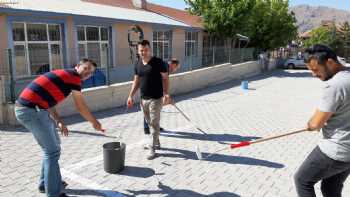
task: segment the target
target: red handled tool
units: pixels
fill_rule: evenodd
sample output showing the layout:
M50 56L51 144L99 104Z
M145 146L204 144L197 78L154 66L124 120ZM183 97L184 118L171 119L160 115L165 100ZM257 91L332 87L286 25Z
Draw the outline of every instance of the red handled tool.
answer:
M259 140L249 141L243 141L238 143L232 144L230 144L230 147L226 147L218 150L214 152L203 158L201 152L198 145L196 148L196 154L198 159L201 160L205 159L213 155L218 152L229 149L233 149L246 146L271 140L288 136L296 134L303 132L308 131L307 129L303 129L299 130L282 134L270 137L258 139Z

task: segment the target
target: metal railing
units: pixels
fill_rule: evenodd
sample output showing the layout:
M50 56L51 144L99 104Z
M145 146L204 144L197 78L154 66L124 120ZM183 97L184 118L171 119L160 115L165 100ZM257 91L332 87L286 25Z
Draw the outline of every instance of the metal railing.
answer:
M28 47L24 47L20 46L13 49L7 49L4 53L6 65L1 67L0 74L7 79L4 87L1 91L5 91L7 102L14 102L24 87L28 85L33 79L39 75L54 69L72 68L77 64L78 60L85 57L94 60L98 66L93 76L87 80L83 82L83 88L87 88L107 85L130 81L133 79L135 61L137 60L135 49L127 48L118 49L118 53L113 53L109 46L96 45L95 47L82 46L78 48L73 48L63 49L60 47L50 45L46 46L37 45L37 47L33 45L28 52ZM231 63L233 64L257 59L255 49L251 48L231 48L219 46L214 46L210 47L203 47L190 54L190 56L182 55L182 57L177 57L171 56L173 50L163 51L160 53L165 61L175 58L179 60L181 66L177 73L192 71L201 68L226 63ZM184 51L182 48L176 51Z

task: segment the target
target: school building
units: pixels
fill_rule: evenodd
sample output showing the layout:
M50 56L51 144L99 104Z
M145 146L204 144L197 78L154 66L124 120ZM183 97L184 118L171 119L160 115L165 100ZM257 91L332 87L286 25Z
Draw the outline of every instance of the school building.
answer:
M95 76L85 82L83 87L91 87L129 81L133 78L133 65L137 58L136 42L145 38L151 42L154 55L162 58L166 61L172 58L177 58L182 63L180 72L192 70L209 64L222 63L214 60L213 54L218 59L226 53L218 48L224 47L230 43L223 39L216 41L217 48L216 53L209 47L213 45L211 38L205 31L200 17L191 15L186 11L149 3L145 0L0 0L0 102L4 104L14 101L23 88L36 76L54 69L71 68L82 58L87 57L92 59L99 65Z

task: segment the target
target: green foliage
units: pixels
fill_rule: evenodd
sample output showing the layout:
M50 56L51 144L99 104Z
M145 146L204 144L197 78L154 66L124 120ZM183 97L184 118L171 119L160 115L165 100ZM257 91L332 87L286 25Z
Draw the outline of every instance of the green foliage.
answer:
M198 15L203 18L205 28L212 34L229 38L233 38L237 33L245 35L249 37L251 42L250 46L263 49L272 49L285 46L297 36L297 28L295 25L296 20L295 19L294 14L289 12L288 7L289 4L287 0L185 0L190 7L189 9L192 14Z
M214 35L219 36L229 36L231 37L237 34L243 28L248 17L254 5L255 0L185 0L190 6L189 11L193 14L198 15L202 17L204 22L204 26L208 32Z
M341 24L339 31L337 31L335 41L333 45L334 48L338 55L346 58L349 60L350 58L350 24L347 22L343 22L345 23Z
M319 28L312 30L310 34L310 38L304 42L304 47L308 48L316 44L323 44L331 46L332 45L334 40L333 38L331 29L327 27L319 27Z
M315 29L311 31L311 37L307 40L304 43L304 47L306 48L311 46L315 44L325 44L331 47L336 52L338 56L346 57L348 60L350 56L350 25L348 22L344 22L337 30L335 23L330 27L327 27L323 26Z

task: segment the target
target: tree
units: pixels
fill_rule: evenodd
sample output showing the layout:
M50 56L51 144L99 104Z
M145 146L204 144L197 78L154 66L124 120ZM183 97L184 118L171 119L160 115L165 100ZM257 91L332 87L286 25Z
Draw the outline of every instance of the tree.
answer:
M335 48L336 52L338 52L340 56L342 56L348 59L350 58L350 24L347 22L343 22L345 23L341 24L340 28L336 35Z
M245 22L249 16L252 9L256 0L184 0L190 6L189 9L190 13L200 16L203 18L205 28L210 34L218 36L232 37L241 32L245 24Z
M346 58L349 59L350 55L350 24L347 22L342 23L338 29L334 21L331 26L323 26L318 28L311 31L311 37L307 40L304 43L304 47L309 47L315 44L325 44L331 47L336 53L338 55Z
M297 33L296 21L293 13L290 13L288 9L288 1L284 0L185 0L190 7L189 9L191 13L202 17L204 22L204 27L212 34L231 38L238 33L248 36L250 39L250 46L265 49L273 49L278 47L285 46L296 37Z
M304 42L304 47L308 48L316 44L323 44L331 46L332 44L334 47L334 41L331 29L327 27L320 27L315 29L310 32L310 38Z
M288 1L282 0L256 0L255 6L253 8L246 27L245 34L250 37L251 41L250 45L258 48L265 49L274 49L286 45L296 38L297 34L296 20L294 14L295 13L290 13L288 9L289 5Z

